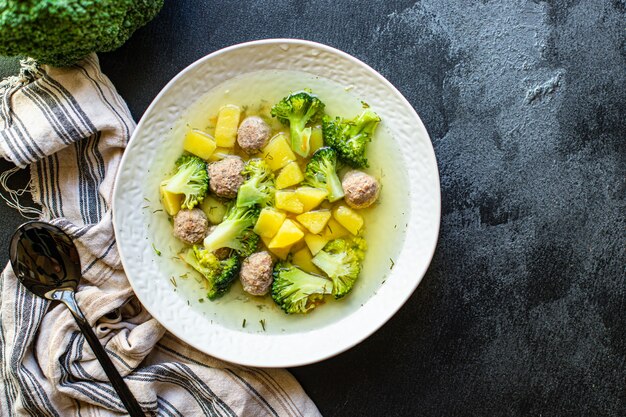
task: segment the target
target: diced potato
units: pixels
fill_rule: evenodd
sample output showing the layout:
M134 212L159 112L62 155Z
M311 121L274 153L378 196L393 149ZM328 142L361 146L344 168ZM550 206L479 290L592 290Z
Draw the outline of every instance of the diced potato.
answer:
M348 207L343 205L338 205L333 211L333 217L343 226L354 235L357 235L363 226L364 220L360 214Z
M311 134L310 141L310 155L311 155L320 148L324 146L322 130L321 127L314 127Z
M283 210L298 214L302 213L304 210L304 205L299 199L296 193L292 191L277 191L275 194L275 207Z
M216 148L216 142L211 136L206 133L196 129L187 132L183 145L184 150L206 160L210 158Z
M233 154L233 148L227 148L217 147L209 159L209 161L214 162L219 161L223 159L228 156Z
M218 117L215 129L215 139L217 146L229 148L235 146L236 137L240 119L241 111L239 107L235 105L226 105L219 110Z
M313 234L317 234L321 233L331 217L331 211L309 211L296 216L296 218L300 224L301 224Z
M261 211L258 219L254 227L253 231L257 234L262 237L270 238L274 237L285 220L287 214L282 211L276 210L272 208L263 208Z
M275 184L277 189L282 189L298 184L304 180L304 176L300 168L296 162L291 162L282 169L276 178Z
M299 199L303 205L303 211L310 211L317 207L326 197L328 194L328 190L304 186L296 189L296 193Z
M219 199L209 194L204 199L201 205L201 209L203 210L211 224L217 224L221 223L225 215L227 210L227 206Z
M303 271L315 274L322 275L322 272L313 264L312 259L313 257L310 251L307 247L305 247L293 253L292 263L301 268Z
M303 248L307 247L306 243L305 243L304 239L303 239L291 246L291 253L294 253L302 249ZM306 236L306 233L305 234Z
M160 187L161 195L161 201L164 209L171 217L177 214L181 207L183 196L182 194L177 194L166 191L163 186Z
M316 255L329 241L329 239L323 236L309 233L305 235L304 240L312 255Z
M350 235L350 232L339 223L332 217L328 222L327 226L323 231L321 235L329 240L333 240L339 238L345 237Z
M297 226L293 220L286 219L283 223L278 231L274 237L273 237L268 246L269 249L280 248L284 248L288 246L291 246L301 240L304 236L304 232Z
M278 258L282 260L285 260L290 252L293 246L289 246L284 248L269 248L269 245L271 241L271 238L269 238L261 237L261 239L264 243L268 250Z
M271 139L262 151L262 155L265 160L273 171L275 171L284 167L291 162L297 160L284 134L283 133L279 133Z

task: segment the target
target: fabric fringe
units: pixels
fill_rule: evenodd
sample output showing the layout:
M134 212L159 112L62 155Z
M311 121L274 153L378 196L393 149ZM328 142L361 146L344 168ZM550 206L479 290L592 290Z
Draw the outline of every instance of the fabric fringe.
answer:
M25 193L30 193L32 196L32 177L24 188L14 190L8 186L8 181L14 174L23 168L18 167L14 167L5 171L0 174L0 186L4 192L0 192L0 198L5 201L8 206L16 210L25 218L31 220L40 219L43 215L42 210L32 207L25 206L21 204L20 199Z

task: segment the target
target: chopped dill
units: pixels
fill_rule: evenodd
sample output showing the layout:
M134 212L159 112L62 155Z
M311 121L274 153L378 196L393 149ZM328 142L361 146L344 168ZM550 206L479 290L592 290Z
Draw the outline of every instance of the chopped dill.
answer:
M146 205L142 206L142 209L145 209L150 208L150 205Z
M170 277L170 281L174 287L177 287L177 283L175 278L174 277Z
M147 202L150 202L150 199L149 199L145 197L144 196L144 200Z
M198 301L200 303L204 303L204 298L199 298Z
M391 261L390 270L394 268L393 267L395 266L395 263L391 257L390 259L389 257L390 263Z
M152 243L152 247L157 256L161 256L161 251L156 248L154 243Z
M245 328L246 326L246 319L244 318L242 322L242 328Z
M157 209L153 211L153 214L158 212L162 212L165 210L161 209Z
M187 279L189 277L188 272L184 273L179 276L181 279Z
M263 330L264 331L266 331L266 324L265 319L261 319L260 321L259 319L259 323L260 323Z
M361 104L364 109L370 108L370 106L367 102L363 101L361 101Z

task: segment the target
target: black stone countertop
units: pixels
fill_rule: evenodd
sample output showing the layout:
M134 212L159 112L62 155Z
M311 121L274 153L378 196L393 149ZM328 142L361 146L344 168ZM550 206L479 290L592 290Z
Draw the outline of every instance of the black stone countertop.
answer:
M206 54L232 44L260 38L295 37L322 42L341 49L365 61L395 84L413 105L429 130L438 160L442 186L443 214L438 248L429 271L410 300L391 321L369 339L345 353L318 364L291 369L325 416L579 416L622 416L626 414L626 6L625 0L495 1L280 1L168 1L160 15L117 52L100 55L104 72L112 79L138 119L156 94L181 69ZM20 218L3 204L0 208L1 260L6 260L6 241Z

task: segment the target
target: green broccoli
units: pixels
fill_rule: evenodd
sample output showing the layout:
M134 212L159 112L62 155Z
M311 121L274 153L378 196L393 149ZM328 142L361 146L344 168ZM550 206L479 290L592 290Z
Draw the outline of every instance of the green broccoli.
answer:
M274 280L272 284L271 293L273 299L280 308L288 314L297 313L306 313L315 307L322 299L325 294L330 294L332 290L332 282L328 279L305 272L288 262L281 262L276 265L274 269Z
M317 96L305 91L301 91L291 94L283 99L272 107L271 111L271 115L278 118L279 122L290 125L291 146L294 152L304 157L308 157L310 152L310 139L312 131L310 127L305 127L307 123L316 121L321 117L325 105Z
M225 294L229 289L231 285L238 275L240 264L239 259L235 254L224 260L219 259L211 251L194 246L181 255L182 259L200 273L201 273L208 283L208 290L207 297L211 300L217 299Z
M249 207L257 205L264 207L272 204L275 188L273 172L265 161L261 159L253 159L248 161L243 171L243 175L247 178L238 191L236 203L238 207Z
M328 199L331 203L344 197L344 193L341 182L336 172L337 164L337 158L336 151L329 147L322 147L315 152L305 168L305 184L309 185L316 188L328 189Z
M176 161L177 171L173 176L161 183L162 187L167 191L176 194L184 194L185 197L181 205L182 209L191 209L195 206L203 201L208 189L209 179L206 164L203 160L198 157L191 155L183 155Z
M333 294L336 299L342 298L350 292L360 272L362 263L364 259L367 246L365 239L357 237L350 239L336 239L326 244L324 248L316 254L312 261L316 266L326 273L333 283Z
M232 202L222 222L216 226L214 230L204 239L204 246L207 250L212 251L225 247L233 249L242 257L246 257L253 253L256 249L260 238L252 230L261 211L257 208L238 207Z
M341 161L355 168L363 168L368 166L368 162L366 156L366 149L381 119L376 113L369 109L367 109L354 119L350 120L345 120L338 117L334 119L327 116L323 118L322 128L325 145L331 147L337 151L338 156Z
M0 55L13 56L18 55L31 57L43 64L50 64L56 66L66 66L74 63L92 52L102 52L111 51L121 46L139 28L155 17L163 4L163 0L5 0L0 2Z

